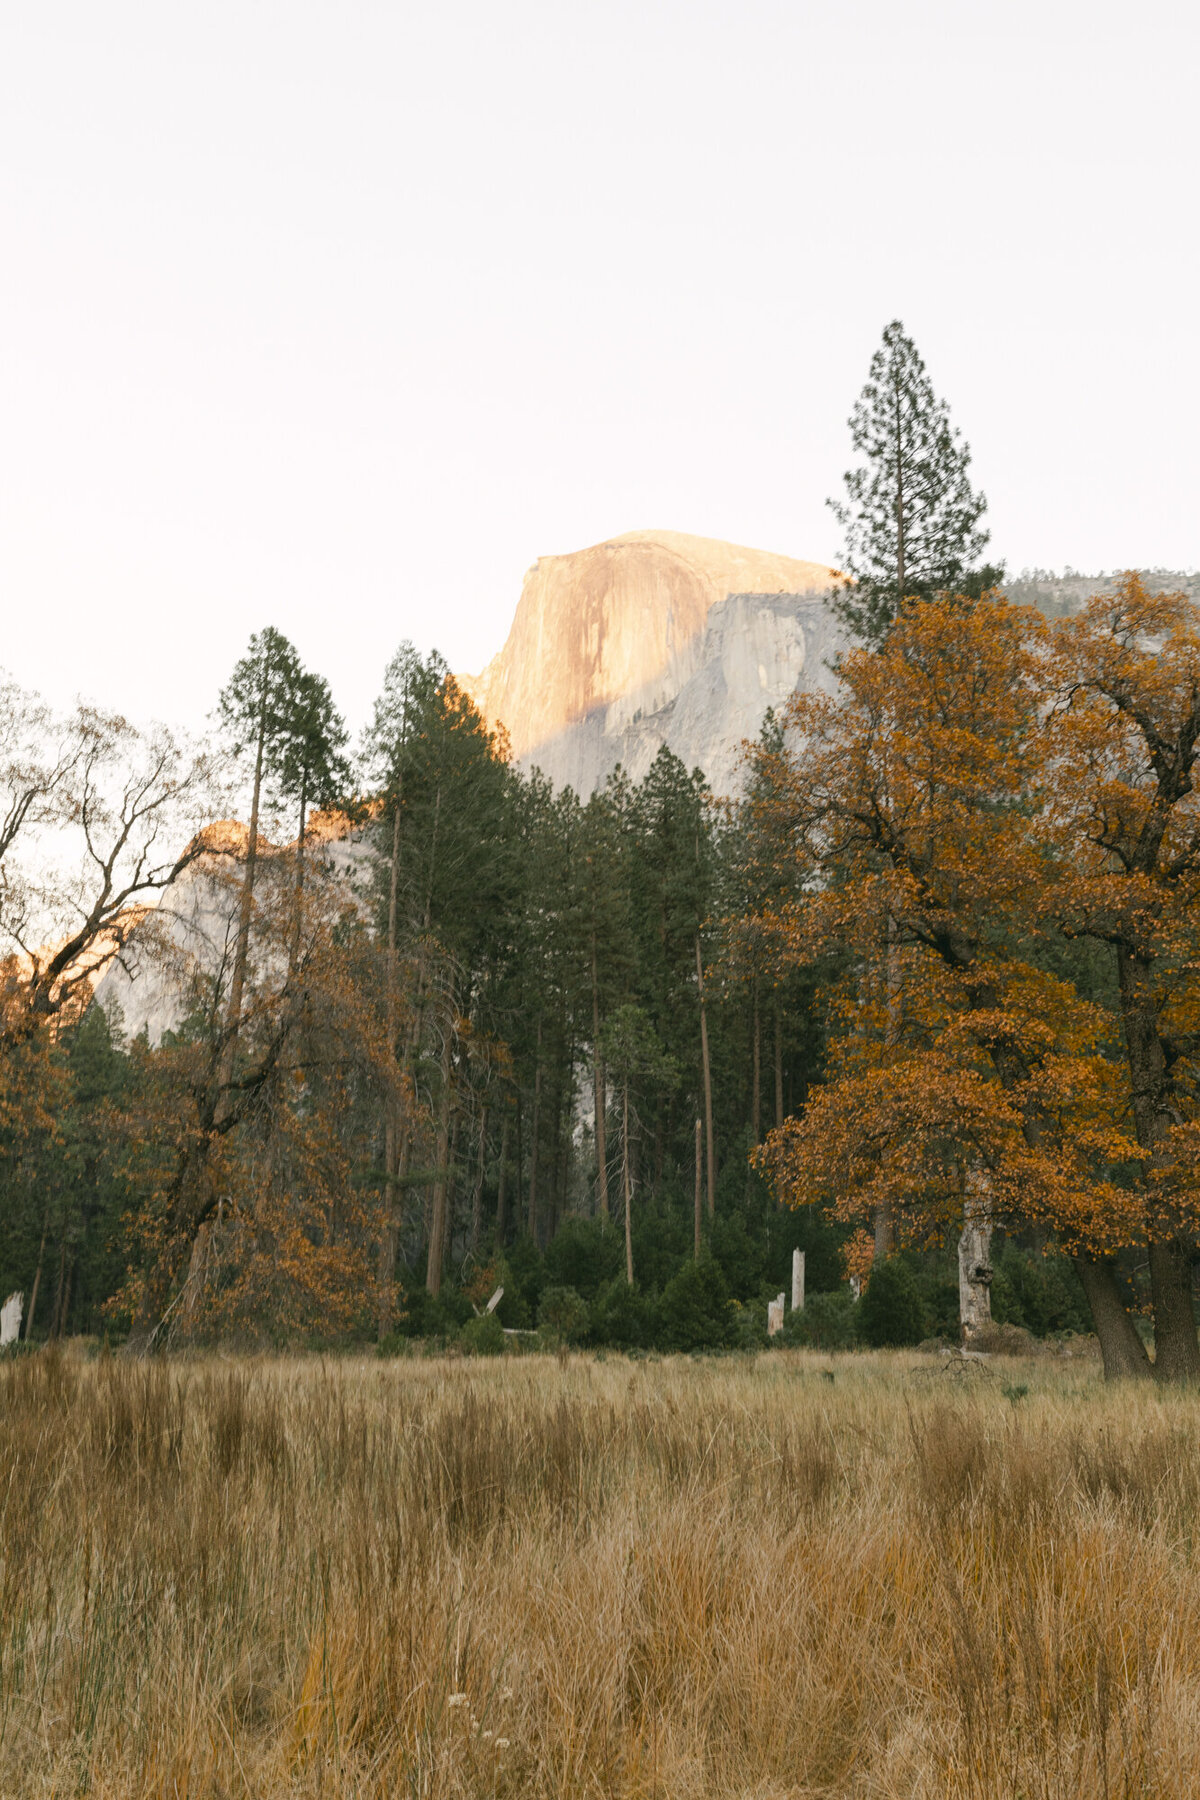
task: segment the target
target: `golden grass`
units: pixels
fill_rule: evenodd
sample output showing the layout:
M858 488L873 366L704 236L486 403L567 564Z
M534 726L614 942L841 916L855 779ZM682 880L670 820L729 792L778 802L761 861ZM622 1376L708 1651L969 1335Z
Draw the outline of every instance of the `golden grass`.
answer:
M953 1378L916 1354L840 1357L781 1352L753 1360L209 1361L149 1365L41 1354L0 1371L0 1795L261 1796L831 1796L1053 1800L1200 1795L1200 1397L1102 1386L1093 1368L1036 1362Z

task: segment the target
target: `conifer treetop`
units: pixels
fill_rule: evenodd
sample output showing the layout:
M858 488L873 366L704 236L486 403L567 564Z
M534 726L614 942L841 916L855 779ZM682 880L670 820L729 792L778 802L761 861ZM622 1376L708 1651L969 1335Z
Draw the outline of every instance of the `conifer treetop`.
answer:
M844 475L846 500L827 502L844 530L843 567L851 582L836 603L838 612L855 635L871 644L882 640L904 599L949 591L977 592L1001 579L1002 570L975 566L991 534L980 522L987 503L983 493L972 488L968 476L971 452L949 419L948 405L935 394L920 354L898 319L886 326L849 422L854 449L865 461Z

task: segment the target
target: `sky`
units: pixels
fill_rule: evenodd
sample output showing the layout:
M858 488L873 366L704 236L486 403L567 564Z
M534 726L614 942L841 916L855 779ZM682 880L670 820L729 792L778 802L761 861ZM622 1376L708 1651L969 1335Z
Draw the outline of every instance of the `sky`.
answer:
M270 622L289 635L358 727L402 638L475 671L502 645L529 564L633 528L667 528L835 562L839 531L826 505L851 457L846 421L885 323L902 318L972 450L994 541L1008 567L1200 566L1197 10L1190 5L906 0L507 0L235 0L44 0L5 7L0 46L0 665L60 705L79 692L135 716L200 726L251 631Z

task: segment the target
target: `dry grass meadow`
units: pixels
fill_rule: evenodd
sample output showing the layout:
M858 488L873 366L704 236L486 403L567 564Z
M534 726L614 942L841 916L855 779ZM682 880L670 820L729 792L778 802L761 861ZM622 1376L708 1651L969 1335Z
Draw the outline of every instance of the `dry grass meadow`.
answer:
M734 1796L1023 1797L1027 1800L1200 1794L1200 1396L1104 1387L1093 1364L1007 1363L956 1376L916 1353L835 1357L795 1352L711 1360L564 1359L124 1362L65 1355L22 1357L0 1369L0 1795L219 1796Z

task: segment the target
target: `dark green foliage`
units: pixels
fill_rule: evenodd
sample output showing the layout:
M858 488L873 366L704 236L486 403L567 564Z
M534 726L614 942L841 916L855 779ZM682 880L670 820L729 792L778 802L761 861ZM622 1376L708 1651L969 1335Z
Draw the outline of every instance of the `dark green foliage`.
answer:
M634 1196L634 1264L638 1280L647 1292L661 1291L683 1261L693 1254L693 1230L690 1203L685 1200L677 1181L665 1177L652 1191Z
M869 376L849 421L854 449L864 461L845 475L846 501L828 502L844 531L843 569L855 584L841 595L837 606L852 632L870 644L882 640L905 597L929 596L938 591L979 592L1000 580L1002 569L975 567L990 534L979 524L986 507L985 497L969 485L970 451L950 422L946 403L935 396L920 355L897 319L884 329L882 343L872 359Z
M710 1256L697 1261L686 1262L667 1285L658 1304L658 1342L663 1349L681 1351L728 1348L736 1341L736 1327L727 1284L720 1267Z
M418 1276L414 1276L407 1294L399 1327L403 1336L415 1338L439 1338L455 1336L461 1327L474 1317L471 1304L461 1292L448 1287L436 1298L428 1294Z
M547 1248L544 1259L544 1267L547 1280L559 1287L571 1288L589 1302L594 1300L601 1287L620 1273L623 1257L623 1247L619 1231L611 1222L598 1217L568 1216Z
M994 1260L994 1278L990 1294L995 1322L1019 1325L1039 1337L1061 1332L1083 1333L1092 1330L1089 1309L1069 1259L1056 1251L1043 1254L1022 1250L1009 1242Z
M859 1303L855 1302L847 1287L836 1291L814 1293L807 1297L805 1308L787 1315L783 1332L774 1340L792 1346L809 1347L826 1350L842 1350L851 1348L857 1342Z
M543 1334L552 1342L562 1344L578 1343L588 1333L591 1315L587 1303L571 1286L552 1286L543 1290L538 1311L538 1324Z
M505 1295L498 1308L505 1324L517 1329L531 1328L536 1320L541 1293L546 1281L546 1271L544 1259L534 1240L527 1235L522 1235L508 1248L505 1258Z
M654 1327L654 1310L636 1285L630 1286L622 1275L601 1289L591 1309L591 1336L595 1342L625 1349L641 1348L651 1343Z
M481 1317L472 1317L462 1327L458 1340L471 1355L491 1356L503 1354L506 1343L504 1329L494 1313Z
M894 1257L874 1268L859 1305L859 1332L864 1342L875 1348L898 1347L918 1344L926 1335L926 1317L916 1282L904 1258Z

